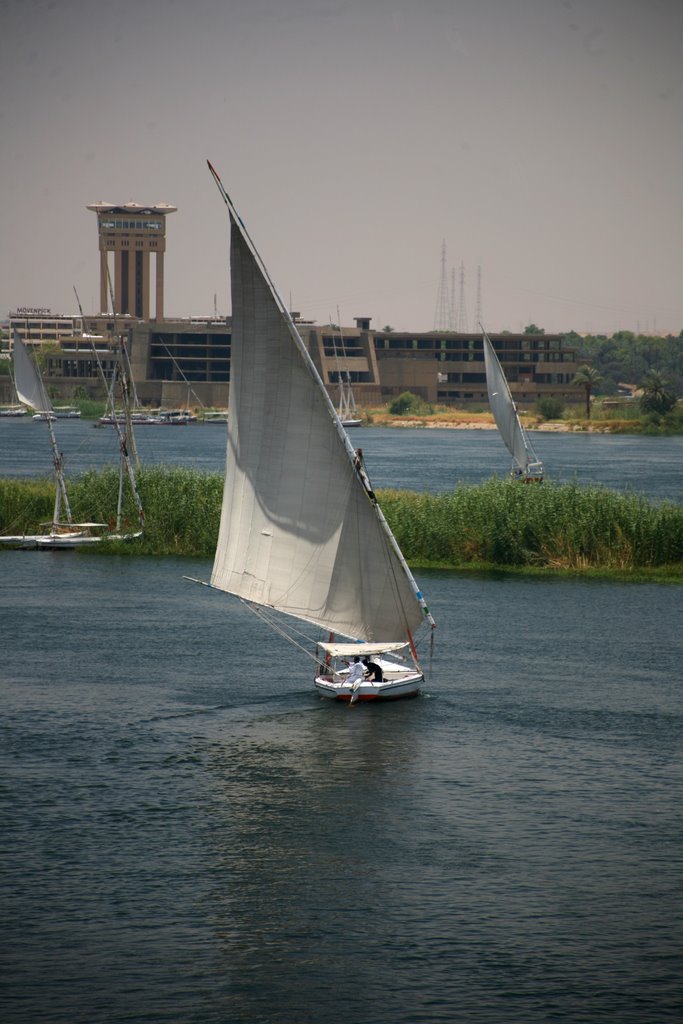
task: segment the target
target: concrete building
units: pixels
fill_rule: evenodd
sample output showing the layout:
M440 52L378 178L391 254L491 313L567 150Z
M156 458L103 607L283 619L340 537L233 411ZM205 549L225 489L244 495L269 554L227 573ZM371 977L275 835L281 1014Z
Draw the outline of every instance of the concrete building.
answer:
M153 320L163 320L164 265L166 227L166 215L177 211L176 207L164 203L146 207L133 202L121 205L99 202L86 207L97 214L100 257L100 312L108 311L112 276L109 260L112 253L114 262L113 285L113 309L116 314L127 314L143 320L152 320L150 302L150 282L151 256L155 258L155 308Z
M58 314L52 312L49 308L25 307L20 307L16 310L9 313L8 324L9 346L11 351L13 337L17 334L20 338L29 348L46 344L60 344L63 340L71 338L81 330L81 320L80 315Z
M82 393L102 397L97 358L109 374L114 364L114 335L125 335L139 399L144 403L169 407L184 405L226 408L229 398L231 339L230 318L202 317L177 320L164 319L164 265L166 217L178 208L164 203L146 207L132 202L120 205L101 202L86 207L97 214L100 261L100 313L81 317L52 315L49 310L19 310L10 316L10 333L15 326L23 338L33 344L58 343L60 352L50 352L44 368L53 392L68 400ZM434 331L417 333L372 330L370 317L355 317L355 327L316 324L292 313L299 330L333 402L337 401L340 379L348 374L358 406L380 405L408 390L435 404L487 407L487 392L481 334ZM565 345L561 335L491 334L517 406L527 408L546 395L570 403L583 402L583 390L570 384L578 368L576 350ZM150 302L152 256L155 270L155 305L153 317Z

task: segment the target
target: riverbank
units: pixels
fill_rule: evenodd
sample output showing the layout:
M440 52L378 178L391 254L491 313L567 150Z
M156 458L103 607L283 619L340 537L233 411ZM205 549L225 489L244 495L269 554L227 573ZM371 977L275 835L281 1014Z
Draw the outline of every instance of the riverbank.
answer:
M669 435L683 432L683 424L674 420L657 423L650 419L643 419L639 417L619 418L611 414L606 416L597 410L595 417L591 419L575 416L569 419L546 420L532 413L519 413L524 429L552 433L633 434ZM468 412L464 410L445 410L423 415L410 414L400 415L391 414L386 407L364 410L363 426L464 430L497 430L491 412Z
M601 487L551 483L528 487L505 480L494 479L478 485L460 485L448 493L432 494L401 490L378 490L379 502L408 562L415 568L522 571L537 574L567 573L664 582L683 582L683 505L651 502L639 495L617 493ZM212 559L215 550L223 489L222 473L203 473L187 468L150 467L139 472L139 487L146 515L145 536L134 543L98 545L97 549L132 555L172 555ZM0 480L0 533L32 533L51 518L55 487L48 480ZM116 504L119 472L115 469L88 472L73 482L69 492L75 521L109 521ZM132 524L135 520L132 506L124 510Z

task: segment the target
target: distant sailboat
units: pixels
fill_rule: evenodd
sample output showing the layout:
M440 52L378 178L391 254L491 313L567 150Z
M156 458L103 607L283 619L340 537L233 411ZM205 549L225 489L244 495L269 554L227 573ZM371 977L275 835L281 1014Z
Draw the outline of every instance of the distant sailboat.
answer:
M58 447L53 425L55 420L52 404L47 394L42 378L23 341L15 334L13 342L13 353L16 389L20 401L40 414L43 421L47 422L55 474L55 500L53 516L46 532L29 535L1 536L1 544L27 549L34 548L71 549L96 544L105 539L127 539L141 534L121 534L123 470L120 470L118 507L115 531L108 532L108 524L100 522L74 522L64 476L64 458ZM137 509L142 516L142 507L135 487L134 491ZM128 455L124 438L121 448L122 461Z
M512 465L511 474L513 478L525 482L541 482L543 478L543 464L536 454L521 423L504 371L487 333L480 323L482 329L488 396L491 409L501 437L512 457Z
M346 353L342 327L338 326L342 361L344 365L340 364L335 335L332 335L339 388L339 396L337 410L338 416L344 428L360 426L363 422L358 413L352 389L350 375L346 362ZM339 310L336 315L339 321ZM334 324L331 331L335 332Z
M15 401L11 404L6 406L0 407L0 417L24 417L27 413L25 406L19 403L16 390L14 375L10 366L9 371L12 387L12 391Z
M232 341L226 472L220 528L210 586L237 596L286 638L300 646L305 623L325 631L326 640L307 638L317 671L313 685L321 696L351 702L417 695L424 677L417 656L417 630L434 628L433 619L372 491L359 453L355 452L303 341L215 170L208 164L228 209L231 231ZM366 657L381 660L381 680L342 665L341 661Z

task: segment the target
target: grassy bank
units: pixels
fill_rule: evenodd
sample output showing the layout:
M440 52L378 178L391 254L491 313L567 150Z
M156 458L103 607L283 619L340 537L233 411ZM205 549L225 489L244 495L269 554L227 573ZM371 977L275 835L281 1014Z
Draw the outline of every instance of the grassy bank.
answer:
M683 579L683 505L651 503L638 495L625 495L597 487L547 484L529 487L495 479L476 486L460 486L453 491L439 495L392 490L378 492L382 508L409 563L414 566L457 568L485 567L539 572L564 571L648 578ZM140 471L139 486L146 513L145 538L116 548L124 553L212 557L216 541L223 485L221 475L199 473L190 469L154 467ZM54 493L51 481L0 480L0 533L34 532L39 524L51 519ZM73 513L75 520L111 521L116 505L118 472L88 472L69 486ZM125 509L130 523L135 522L131 503Z

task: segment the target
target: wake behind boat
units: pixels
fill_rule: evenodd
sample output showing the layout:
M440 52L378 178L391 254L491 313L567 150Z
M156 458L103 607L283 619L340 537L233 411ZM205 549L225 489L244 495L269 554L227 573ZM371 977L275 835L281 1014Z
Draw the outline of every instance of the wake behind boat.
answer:
M210 586L240 598L283 637L307 652L317 667L314 685L321 696L348 701L416 695L424 678L417 654L418 642L431 636L435 623L380 508L359 454L354 450L305 345L245 227L212 165L208 165L229 212L232 307L231 373L225 484L219 533ZM396 652L406 652L406 662L395 661L377 680L349 681L349 673L334 668L331 660L347 651L378 654L388 662ZM304 635L306 625L327 634L326 638ZM340 635L349 641L339 646Z

